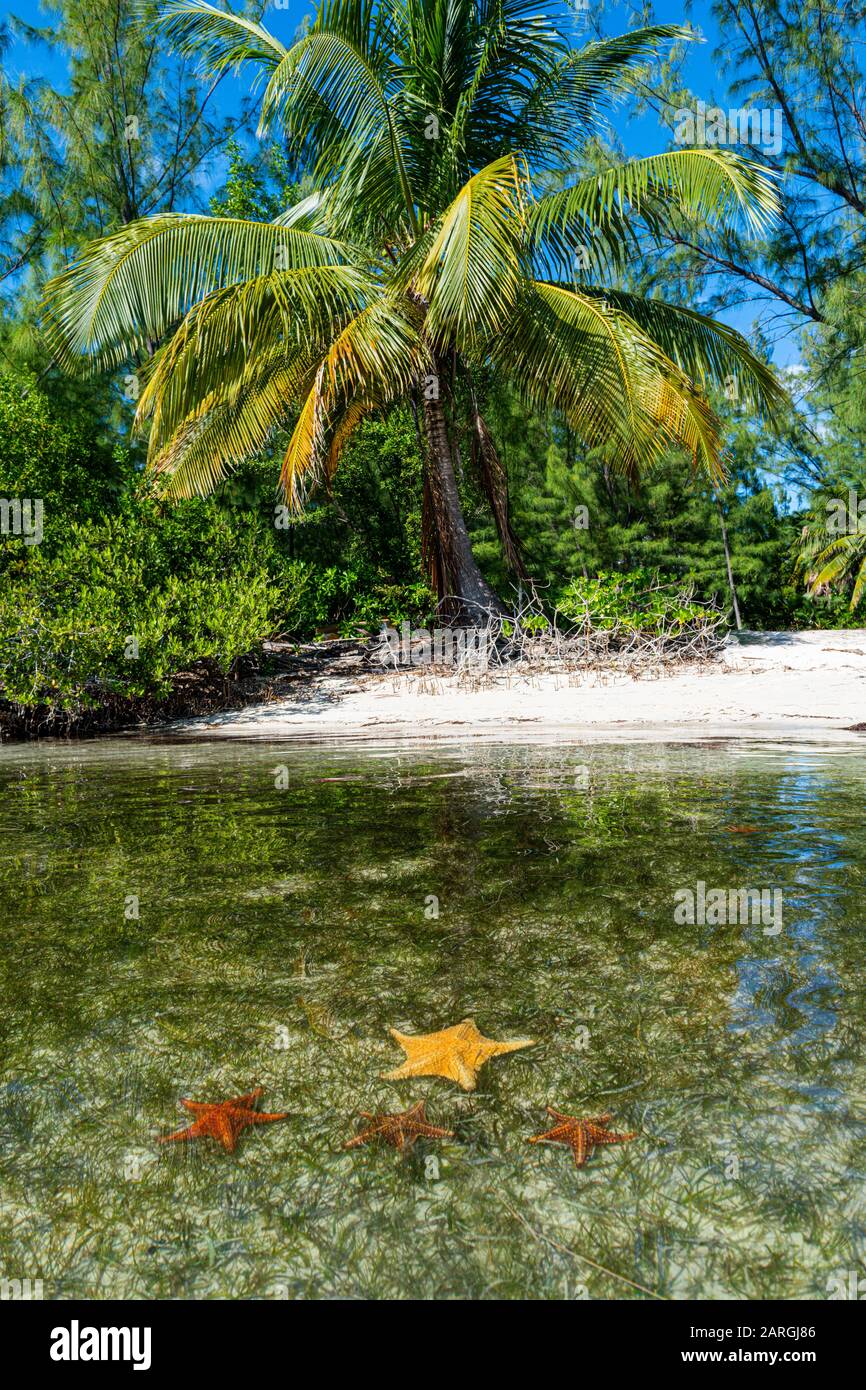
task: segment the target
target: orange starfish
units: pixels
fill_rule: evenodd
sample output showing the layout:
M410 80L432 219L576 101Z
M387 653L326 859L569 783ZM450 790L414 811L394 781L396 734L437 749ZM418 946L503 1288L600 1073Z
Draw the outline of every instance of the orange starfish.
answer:
M597 1145L623 1143L635 1138L637 1132L622 1134L611 1133L608 1127L613 1115L609 1113L599 1116L582 1119L564 1114L548 1106L547 1113L559 1122L549 1131L529 1138L528 1142L536 1143L545 1141L568 1144L572 1148L577 1168L583 1167Z
M482 1036L473 1019L465 1019L457 1025L428 1034L405 1035L393 1028L389 1030L406 1055L406 1061L397 1068L381 1074L383 1079L394 1080L418 1076L439 1076L454 1081L467 1091L476 1089L478 1071L490 1058L535 1045L532 1040L497 1041Z
M453 1131L427 1124L425 1116L425 1102L422 1100L405 1111L397 1114L388 1114L360 1112L362 1117L372 1122L365 1130L344 1144L344 1149L354 1148L380 1137L401 1151L411 1147L417 1138L442 1138L453 1137Z
M288 1117L288 1113L268 1113L256 1111L253 1106L263 1092L263 1088L259 1087L249 1093L229 1100L217 1103L198 1103L183 1098L180 1103L197 1117L189 1127L166 1136L161 1136L158 1142L185 1141L205 1137L215 1138L229 1152L234 1152L239 1133L248 1126L281 1120Z

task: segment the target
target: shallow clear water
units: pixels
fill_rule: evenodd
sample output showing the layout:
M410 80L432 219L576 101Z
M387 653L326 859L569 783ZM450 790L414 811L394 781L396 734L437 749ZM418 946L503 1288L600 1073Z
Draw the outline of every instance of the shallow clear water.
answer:
M866 1257L866 836L863 823L866 760L859 751L757 747L456 746L410 750L113 741L0 750L2 937L0 1124L0 1277L42 1279L45 1297L826 1297L833 1279L863 1274ZM388 1083L379 1076L404 1058L387 1031L435 1031L469 1015L493 1038L535 1037L535 1047L487 1063L472 1094L436 1077ZM178 1099L220 1100L262 1085L264 1109L289 1111L289 1120L245 1131L233 1155L209 1141L161 1147L154 1139L183 1124ZM758 887L782 892L783 924L678 925L674 894L700 881L727 889ZM400 1110L425 1097L430 1121L456 1131L455 1139L401 1153L385 1146L343 1151L361 1110ZM546 1104L582 1116L612 1110L614 1129L640 1131L632 1143L602 1149L579 1171L567 1147L526 1144L546 1123Z

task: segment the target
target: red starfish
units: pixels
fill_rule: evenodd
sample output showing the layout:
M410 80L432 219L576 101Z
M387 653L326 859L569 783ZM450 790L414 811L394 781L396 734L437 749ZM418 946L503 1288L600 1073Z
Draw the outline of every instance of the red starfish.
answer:
M425 1102L422 1100L405 1111L394 1115L368 1112L360 1112L362 1117L373 1122L364 1130L343 1145L347 1149L357 1147L379 1136L401 1151L412 1146L417 1138L440 1138L453 1137L453 1132L427 1123L425 1116Z
M280 1120L288 1117L287 1113L271 1113L259 1112L252 1108L264 1089L260 1087L247 1094L219 1103L199 1103L184 1099L180 1100L183 1106L197 1116L193 1124L187 1128L159 1138L159 1142L183 1141L210 1136L220 1142L227 1151L234 1152L239 1133L248 1126Z
M608 1127L613 1115L609 1113L599 1116L582 1119L564 1114L548 1106L547 1113L559 1122L549 1131L529 1138L529 1142L536 1143L544 1141L569 1144L573 1151L577 1168L583 1167L597 1145L613 1144L626 1142L636 1137L636 1131L625 1134L610 1133Z

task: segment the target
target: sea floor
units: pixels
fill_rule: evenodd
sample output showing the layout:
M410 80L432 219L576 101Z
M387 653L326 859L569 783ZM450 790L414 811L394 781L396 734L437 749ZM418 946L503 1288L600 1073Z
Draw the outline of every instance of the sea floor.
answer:
M40 1281L44 1298L827 1298L866 1261L866 930L864 915L866 757L857 747L802 744L460 743L357 747L230 741L181 742L121 739L0 749L2 904L0 998L0 1278ZM487 1061L472 1092L438 1076L383 1080L405 1057L388 1031L431 1033L470 1017L492 1039L534 1038L534 1046ZM261 1106L288 1118L244 1131L233 1154L210 1139L161 1146L156 1140L188 1122L179 1100L221 1101L262 1086ZM422 1099L431 1123L455 1133L401 1152L381 1142L345 1150L365 1111L400 1112ZM582 1169L567 1146L526 1142L550 1126L546 1106L582 1117L612 1112L612 1129L637 1134L628 1144L598 1148ZM705 897L712 888L766 890L766 913L711 921Z

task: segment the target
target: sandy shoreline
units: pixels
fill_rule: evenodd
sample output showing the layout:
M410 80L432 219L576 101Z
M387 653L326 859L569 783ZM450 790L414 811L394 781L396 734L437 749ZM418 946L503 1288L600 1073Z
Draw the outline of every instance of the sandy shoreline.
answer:
M866 721L866 629L846 631L746 634L730 641L720 661L712 666L686 667L652 678L636 679L616 673L523 677L512 672L494 675L479 689L453 675L420 669L355 677L325 677L272 702L174 723L170 732L188 736L270 738L420 738L477 735L493 738L528 737L550 731L571 732L593 738L658 738L707 736L791 737L862 741L866 735L850 732L850 726Z

